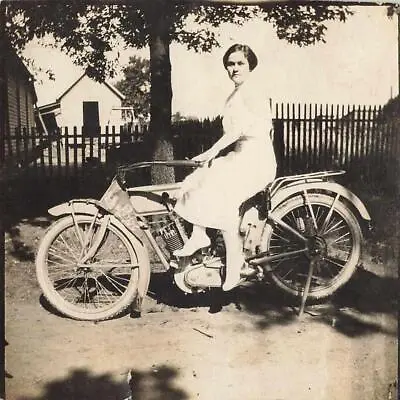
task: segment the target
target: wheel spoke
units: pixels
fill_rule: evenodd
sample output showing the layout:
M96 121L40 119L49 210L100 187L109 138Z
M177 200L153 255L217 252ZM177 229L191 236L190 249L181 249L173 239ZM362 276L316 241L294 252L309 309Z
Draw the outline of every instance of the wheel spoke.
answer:
M55 289L58 290L64 289L70 287L72 287L77 280L78 279L77 277L73 277L73 278L68 279L60 285L55 285Z
M292 242L288 239L282 236L275 232L273 233L275 241L276 240L280 240L278 239L282 240L287 243L291 243Z
M140 266L136 263L137 264L131 264L126 262L118 261L112 262L108 261L106 262L96 262L89 265L93 268L95 268L101 270L107 269L111 271L111 270L115 270L117 268L124 269L122 268L128 269L132 269L137 268Z
M317 207L316 211L316 215L315 218L316 216L317 226L321 225L318 223L323 219L325 214L324 211L321 207Z
M81 259L90 248L91 247L93 238L95 234L96 228L95 230L94 225L96 218L97 217L93 217L93 220L85 233L84 231L83 243L79 258Z
M336 244L345 242L346 244L350 239L349 240L350 232L347 232L341 236L340 237L335 239L334 242L335 244L336 242ZM344 239L345 238L347 239Z
M312 205L309 199L309 196L306 190L303 191L303 192L305 199L306 207L308 208L310 216L311 216L313 223L314 228L317 233L318 229L318 228L316 219Z
M326 230L321 233L321 234L325 236L329 233L330 234L334 233L344 228L345 228L344 222L340 220L336 222L334 221L332 221L332 225L326 227Z
M106 303L112 304L112 297L107 289L100 281L96 279L96 285L98 285L99 289L97 295L98 303L100 303L101 298L106 298Z
M326 257L325 260L330 263L340 268L341 269L343 269L345 266L345 261L342 263L339 262L339 260L335 259L332 257Z
M307 240L307 238L296 229L281 219L278 219L271 215L270 218L272 221L276 223L284 230L291 233L301 241L304 242L308 241Z
M124 286L117 281L117 280L106 274L102 271L101 272L102 274L111 285L113 287L122 295L124 292L120 290L118 286L117 285L124 287Z
M289 271L285 273L285 275L281 277L283 280L292 272L293 272L293 268L289 269Z
M69 264L73 261L77 262L78 261L74 258L69 258L65 257L57 252L56 251L55 249L51 248L48 253L51 256L61 261L64 261Z
M52 246L53 249L63 253L64 254L65 254L72 258L76 258L75 254L77 251L77 249L74 249L72 245L67 246L67 242L66 241L64 242L58 238L55 240Z
M76 265L76 263L75 262L71 263L61 263L61 262L50 259L51 260L47 260L48 265L51 266L52 269L56 269L58 268L61 270L70 269L72 270Z
M75 252L73 248L69 245L65 239L62 234L57 238L60 239L62 243L69 251L70 252L65 252L70 255L77 261L78 261L78 257L75 254Z
M338 194L337 194L328 210L326 214L325 221L324 221L320 230L319 234L323 234L324 231L325 233L333 214L335 205L336 203L339 199L340 195Z

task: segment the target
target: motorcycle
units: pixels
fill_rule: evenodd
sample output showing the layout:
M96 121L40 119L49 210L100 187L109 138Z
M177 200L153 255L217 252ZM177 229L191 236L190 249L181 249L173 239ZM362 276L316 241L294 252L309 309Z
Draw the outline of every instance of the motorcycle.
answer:
M139 313L149 285L151 270L149 250L172 276L175 284L183 293L191 294L221 287L224 280L225 252L221 233L213 230L211 247L197 252L190 257L174 258L173 251L182 248L192 227L174 212L174 202L180 188L180 183L130 187L127 183L127 174L140 169L159 165L197 168L201 164L195 161L177 160L142 162L118 167L116 175L101 199L75 199L53 207L47 211L57 219L48 229L41 241L36 258L37 279L44 295L53 307L66 316L74 319L97 321L116 317L131 307L131 311ZM307 299L318 299L330 296L350 280L360 261L364 234L371 226L371 218L364 204L355 194L334 180L346 171L320 171L318 172L278 177L261 191L245 201L240 208L240 234L243 239L243 250L248 267L240 282L271 282L286 293L302 299L302 310Z

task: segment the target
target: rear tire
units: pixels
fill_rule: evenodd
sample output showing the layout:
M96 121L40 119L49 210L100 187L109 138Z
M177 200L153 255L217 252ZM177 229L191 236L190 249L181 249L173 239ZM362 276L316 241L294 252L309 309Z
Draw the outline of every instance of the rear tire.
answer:
M75 215L76 226L73 219L70 215L60 219L50 226L42 240L36 256L36 272L38 281L44 295L53 307L63 314L74 319L95 321L109 319L120 314L132 303L136 296L139 274L139 266L148 263L148 257L140 243L132 243L122 231L109 220L104 237L94 256L84 263L79 263L85 253L78 235L93 234L99 230L101 222L98 218L92 226L94 216L84 215Z
M309 193L308 197L317 225L317 230L315 230L313 219L302 195L296 196L279 205L272 213L277 218L282 220L299 232L315 241L319 244L324 255L314 270L308 297L312 299L324 298L331 295L342 286L347 283L355 271L360 258L363 238L360 226L357 219L344 203L336 201L332 210L334 198L325 194ZM310 254L306 253L274 261L270 263L272 281L281 289L290 295L299 296L303 293L310 263ZM294 235L278 226L271 227L268 223L264 229L261 245L263 251L269 251L270 255L281 254L286 251L299 250L305 246L297 241Z

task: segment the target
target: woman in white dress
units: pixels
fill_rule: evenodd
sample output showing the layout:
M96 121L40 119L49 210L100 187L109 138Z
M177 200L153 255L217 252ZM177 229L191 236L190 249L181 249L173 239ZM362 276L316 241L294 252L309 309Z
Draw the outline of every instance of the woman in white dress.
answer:
M223 114L223 136L207 151L193 158L193 160L204 162L203 166L197 169L183 181L180 195L174 209L177 214L193 224L192 235L182 249L174 252L177 257L189 256L199 249L210 246L210 240L206 232L206 227L222 230L226 248L226 277L222 287L226 291L236 286L240 280L240 271L244 263L242 248L242 241L239 234L239 208L242 202L264 188L276 175L276 163L271 136L272 124L272 117L268 97L260 90L259 83L252 72L257 65L257 57L247 45L235 44L228 49L223 58L223 62L229 77L235 84L235 88L227 100ZM219 153L235 142L234 150L222 157L217 157Z

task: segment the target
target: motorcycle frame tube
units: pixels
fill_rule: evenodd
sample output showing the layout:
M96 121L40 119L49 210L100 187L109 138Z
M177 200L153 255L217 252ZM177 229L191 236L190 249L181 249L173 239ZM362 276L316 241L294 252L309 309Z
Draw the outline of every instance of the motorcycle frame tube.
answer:
M144 229L143 231L149 242L155 251L161 262L166 270L170 270L170 266L168 261L165 257L164 254L158 245L152 234L149 229Z
M260 265L266 263L284 258L289 256L301 254L308 252L308 239L303 235L279 219L274 217L272 213L268 215L265 223L273 225L274 224L278 225L284 229L289 231L295 235L299 240L299 241L304 242L304 249L281 253L274 256L268 255L268 251L263 252L246 258L245 261L256 265Z

